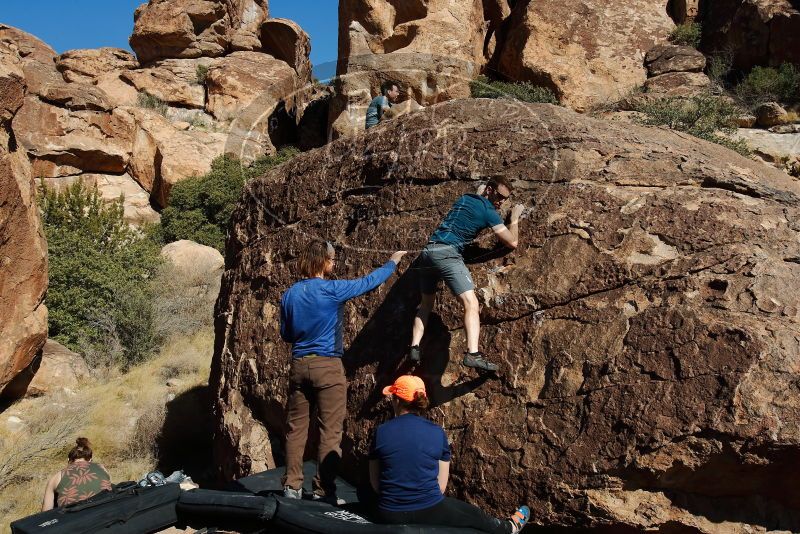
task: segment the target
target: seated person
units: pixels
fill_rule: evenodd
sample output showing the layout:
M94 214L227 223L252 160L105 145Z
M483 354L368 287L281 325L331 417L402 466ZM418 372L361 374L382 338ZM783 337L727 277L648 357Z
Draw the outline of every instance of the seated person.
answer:
M529 519L530 512L527 506L521 506L508 521L492 517L473 505L444 495L449 475L450 448L444 429L420 415L429 407L424 382L416 376L405 375L383 390L384 395L390 395L395 418L378 427L370 453L370 483L378 495L378 521L391 524L420 524L477 529L489 533L515 534L523 528Z
M81 437L76 440L76 446L72 448L68 454L68 464L66 468L55 473L48 480L42 506L42 511L52 510L55 506L61 507L87 499L105 490L112 490L109 474L101 464L92 462L92 450L88 439Z
M392 81L388 81L381 84L381 94L373 99L370 104L367 111L365 123L365 128L369 129L379 124L383 117L384 113L391 109L393 103L396 103L400 95L399 87L397 83Z

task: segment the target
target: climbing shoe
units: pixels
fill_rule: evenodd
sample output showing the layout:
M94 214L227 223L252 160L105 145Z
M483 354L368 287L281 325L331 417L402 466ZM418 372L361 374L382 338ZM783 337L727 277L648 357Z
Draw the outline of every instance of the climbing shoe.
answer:
M499 366L486 360L482 352L470 353L466 351L462 362L464 366L473 368L485 371L494 372L498 370Z
M410 347L409 358L411 362L415 364L419 364L421 360L421 354L420 347L417 345Z
M294 489L289 486L284 486L283 495L285 498L294 499L302 499L302 489Z
M340 506L345 504L345 500L337 498L336 494L330 495L322 495L315 493L312 496L312 500L329 504L333 506Z
M524 528L528 521L530 517L530 509L525 505L519 507L515 513L511 516L510 521L512 524L513 529L512 530L513 534L517 534Z

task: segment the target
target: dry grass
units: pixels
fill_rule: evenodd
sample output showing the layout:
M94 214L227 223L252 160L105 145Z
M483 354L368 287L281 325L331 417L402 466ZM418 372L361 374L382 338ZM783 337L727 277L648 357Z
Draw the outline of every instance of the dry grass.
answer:
M213 344L213 334L208 327L190 336L174 338L166 343L157 357L123 374L110 375L76 389L73 393L62 392L37 398L20 400L0 415L0 534L10 533L9 523L13 520L37 512L40 506L45 483L49 475L65 466L67 452L77 436L86 436L92 441L96 460L105 465L114 482L138 479L155 466L155 443L163 425L165 406L172 396L207 383ZM11 432L5 423L14 414L26 424L23 430ZM181 385L174 388L167 388L165 377L179 377Z

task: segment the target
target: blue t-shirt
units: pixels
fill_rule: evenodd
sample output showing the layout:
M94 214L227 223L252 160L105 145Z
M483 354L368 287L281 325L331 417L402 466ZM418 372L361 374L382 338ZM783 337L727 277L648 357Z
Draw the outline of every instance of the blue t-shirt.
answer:
M343 307L346 301L371 291L387 280L394 272L397 266L392 260L363 278L352 280L326 280L319 278L306 279L293 284L283 295L281 301L281 321L280 332L283 340L292 344L292 357L297 358L312 354L331 357L341 357L343 353L342 324Z
M429 241L453 246L459 253L463 253L465 246L472 242L482 230L496 226L503 223L498 213L491 202L485 197L475 194L466 194L459 198L454 204L442 223L432 235Z
M439 461L450 461L451 455L449 444L444 429L425 418L409 413L394 418L378 427L370 452L369 459L380 461L379 500L379 508L388 511L408 511L421 510L434 506L444 499L438 484Z
M384 107L391 107L391 103L387 96L381 95L374 98L369 105L366 116L366 121L365 125L367 129L377 125L379 123L384 111Z

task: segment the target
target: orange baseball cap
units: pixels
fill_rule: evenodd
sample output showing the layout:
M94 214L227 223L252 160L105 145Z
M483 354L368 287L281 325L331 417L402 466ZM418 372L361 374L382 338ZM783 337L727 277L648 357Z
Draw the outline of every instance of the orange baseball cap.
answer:
M398 378L395 381L392 385L388 386L383 389L383 394L387 396L392 395L409 402L412 402L416 393L421 391L424 396L427 396L424 382L419 377L411 375L403 375Z

